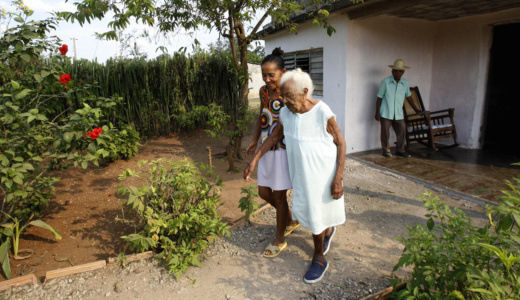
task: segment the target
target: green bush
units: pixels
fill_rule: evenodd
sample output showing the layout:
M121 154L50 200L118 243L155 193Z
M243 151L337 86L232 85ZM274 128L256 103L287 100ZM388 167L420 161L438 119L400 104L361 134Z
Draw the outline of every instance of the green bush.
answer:
M63 56L50 55L46 64L39 63L44 52L57 52L58 45L56 40L52 41L46 37L49 22L37 22L25 23L22 19L17 26L7 29L0 44L0 65L16 78L0 85L0 207L2 211L20 220L22 224L33 214L37 217L48 204L54 190L54 184L60 179L50 174L53 170L71 165L80 165L85 168L91 163L98 165L100 159L110 161L119 158L128 158L136 153L139 139L136 131L128 125L122 124L120 128L114 128L108 121L119 98L102 98L89 95L88 88L75 84L68 85L59 82L59 74L63 74L62 66L68 59ZM88 137L87 132L100 127L106 130L95 140ZM20 48L16 54L10 53L21 40L25 41L24 47ZM78 101L82 103L80 108L74 109L73 103ZM6 220L5 215L0 215L0 224ZM98 106L92 108L88 103ZM14 59L19 56L26 59Z
M520 239L519 231L520 217L520 179L516 178L508 183L510 190L504 192L497 207L488 207L489 224L480 227L473 225L464 212L458 209L452 209L427 192L422 200L429 211L427 225L416 225L408 228L409 237L401 239L405 246L403 253L394 270L413 265L411 280L406 284L406 288L393 294L396 299L518 299L520 292Z
M211 104L208 106L203 106L199 105L192 107L191 111L186 111L184 108L180 109L177 113L172 116L172 120L176 125L176 129L179 131L190 131L194 129L199 128L206 126L207 121L211 108L215 104Z
M219 105L226 113L231 115L238 102L240 84L238 75L227 54L218 51L210 53L201 51L188 56L183 53L176 53L172 55L162 55L152 60L136 59L110 59L105 64L83 60L74 61L65 65L65 69L79 84L92 84L92 94L98 97L122 97L124 101L118 102L112 122L115 126L119 126L119 122L132 124L143 137L166 135L173 131L185 131L197 128L201 115L206 113L202 108L206 108L212 103Z
M91 163L97 165L101 162L130 157L136 153L139 137L136 131L127 124L119 122L117 127L111 125L110 119L114 117L117 104L122 101L119 97L107 98L92 95L91 86L78 83L64 72L64 67L71 61L67 56L58 54L58 39L46 36L56 23L55 19L36 21L26 21L33 12L24 7L17 6L16 11L6 13L11 20L1 34L0 43L0 212L0 251L0 262L5 275L9 277L9 257L8 252L11 247L15 256L19 240L17 236L29 225L43 225L42 221L31 219L40 216L53 196L54 186L60 179L52 174L57 169L73 165L81 165L84 169ZM89 136L88 132L95 129L105 133Z
M241 194L244 194L244 196L240 198L238 207L242 210L241 211L245 212L245 216L248 222L249 220L250 222L250 217L254 215L255 210L257 210L259 206L257 202L255 200L258 196L257 186L251 185L250 186L244 187L241 190Z
M123 203L137 214L136 228L140 228L139 232L125 236L123 236L130 248L140 252L152 249L159 252L158 257L162 260L169 271L177 276L183 273L190 265L200 265L199 256L213 238L229 233L227 224L222 221L216 210L220 199L219 180L214 183L204 176L196 166L186 160L178 162L158 160L143 164L149 167L149 173L146 177L148 182L138 187L132 186L119 188L119 193L129 196ZM139 174L131 170L127 170L119 177L122 181L128 176L135 176ZM207 172L212 177L211 171L202 167L202 172Z

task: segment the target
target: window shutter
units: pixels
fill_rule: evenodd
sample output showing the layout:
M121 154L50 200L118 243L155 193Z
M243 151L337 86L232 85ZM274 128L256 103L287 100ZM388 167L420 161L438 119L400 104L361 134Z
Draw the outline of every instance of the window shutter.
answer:
M323 49L322 48L318 49L314 49L302 51L293 52L284 54L284 60L285 66L287 70L292 70L297 68L301 68L304 71L310 74L311 78L313 81L315 89L313 94L316 96L323 96Z

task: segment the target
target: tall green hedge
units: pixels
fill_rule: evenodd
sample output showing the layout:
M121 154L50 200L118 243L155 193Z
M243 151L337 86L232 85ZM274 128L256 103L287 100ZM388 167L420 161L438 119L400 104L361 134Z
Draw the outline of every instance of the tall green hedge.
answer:
M163 135L181 128L178 123L179 115L188 113L196 106L214 103L221 105L225 112L231 113L237 106L239 99L239 77L232 65L229 56L222 52L201 52L190 56L179 53L172 55L163 55L152 60L136 59L112 59L103 64L85 60L78 60L67 66L73 80L86 84L95 84L93 92L97 96L107 97L116 96L122 97L112 121L133 124L143 137Z

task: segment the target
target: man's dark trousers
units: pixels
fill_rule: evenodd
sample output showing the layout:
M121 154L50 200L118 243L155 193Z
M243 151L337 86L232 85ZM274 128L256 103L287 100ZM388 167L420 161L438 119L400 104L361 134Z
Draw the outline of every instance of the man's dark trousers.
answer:
M393 120L387 119L380 117L381 131L381 145L384 152L390 153L390 147L389 143L390 133L390 127L393 127L396 135L397 143L397 152L401 153L405 153L405 142L406 126L404 120Z

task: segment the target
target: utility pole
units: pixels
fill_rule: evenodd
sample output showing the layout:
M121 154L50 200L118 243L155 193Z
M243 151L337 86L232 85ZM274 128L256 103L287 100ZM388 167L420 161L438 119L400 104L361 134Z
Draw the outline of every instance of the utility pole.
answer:
M72 38L73 42L74 54L74 60L77 60L77 55L76 46L76 42L77 38Z

